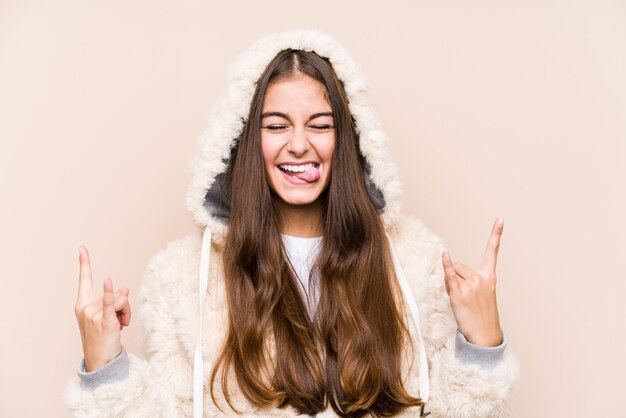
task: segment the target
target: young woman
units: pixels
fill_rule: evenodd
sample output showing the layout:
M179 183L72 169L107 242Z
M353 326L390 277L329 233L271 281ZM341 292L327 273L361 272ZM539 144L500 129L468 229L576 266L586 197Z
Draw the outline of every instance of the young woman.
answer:
M199 230L173 242L150 260L140 290L140 316L143 323L148 360L128 353L121 344L120 331L131 321L127 288L114 292L110 277L105 280L103 298L94 300L88 252L81 246L79 290L76 309L85 355L66 391L66 401L75 416L216 416L220 415L267 416L383 416L492 417L508 415L510 394L519 370L499 323L495 294L496 258L503 227L501 219L495 221L481 267L475 271L450 259L442 241L418 220L399 214L399 183L385 145L385 137L369 104L363 79L354 63L335 39L316 31L289 31L260 38L235 64L228 93L214 109L195 161L187 202Z

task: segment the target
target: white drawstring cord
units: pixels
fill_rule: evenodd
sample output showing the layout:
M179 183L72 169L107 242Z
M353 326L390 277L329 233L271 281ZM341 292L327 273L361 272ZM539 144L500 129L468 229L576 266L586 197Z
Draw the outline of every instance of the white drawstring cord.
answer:
M204 230L202 242L199 275L199 328L194 358L193 375L193 396L194 418L203 418L203 403L204 399L202 346L203 334L203 308L208 286L208 276L210 263L211 241L211 233L210 229L207 225Z
M399 261L396 256L392 241L387 233L388 239L394 266L404 298L410 309L417 331L419 343L419 397L423 402L427 402L429 397L429 374L428 365L425 347L422 336L420 317L418 308L410 287Z

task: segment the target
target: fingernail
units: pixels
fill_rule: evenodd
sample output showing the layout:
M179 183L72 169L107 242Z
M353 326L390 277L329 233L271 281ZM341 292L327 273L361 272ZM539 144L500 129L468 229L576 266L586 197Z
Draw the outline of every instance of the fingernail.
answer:
M448 250L447 250L445 251L444 252L444 260L448 262L450 261L450 255Z
M502 216L500 216L497 220L499 226L502 226L504 221Z
M81 256L83 254L84 250L82 246L79 246L79 256Z

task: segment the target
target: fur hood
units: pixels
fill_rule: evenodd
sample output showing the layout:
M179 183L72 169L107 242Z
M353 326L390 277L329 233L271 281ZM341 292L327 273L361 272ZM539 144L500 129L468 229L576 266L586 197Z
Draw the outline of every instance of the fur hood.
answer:
M199 154L191 161L191 180L186 199L188 209L192 214L195 222L201 226L207 226L211 229L214 243L223 239L229 212L228 202L225 198L226 174L231 148L237 145L237 141L244 129L256 84L265 68L278 52L285 49L301 49L315 52L319 55L328 58L344 87L348 97L350 110L355 122L360 141L360 151L369 166L364 173L371 195L378 206L383 212L383 221L387 229L396 222L399 211L399 199L401 188L396 169L389 156L386 137L370 104L366 82L358 67L342 46L330 36L317 30L294 30L264 36L251 45L248 51L240 55L230 70L228 78L228 88L224 96L216 103L208 119L207 127L199 139Z

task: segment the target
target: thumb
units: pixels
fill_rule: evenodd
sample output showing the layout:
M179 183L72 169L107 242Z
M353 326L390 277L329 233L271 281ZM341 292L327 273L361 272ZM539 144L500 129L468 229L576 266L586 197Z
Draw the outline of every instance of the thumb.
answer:
M117 323L117 317L115 312L114 303L114 297L113 290L112 279L107 275L104 280L103 287L103 296L102 300L103 306L103 319L107 321L111 321L115 320Z

